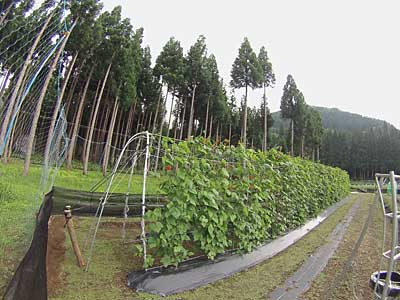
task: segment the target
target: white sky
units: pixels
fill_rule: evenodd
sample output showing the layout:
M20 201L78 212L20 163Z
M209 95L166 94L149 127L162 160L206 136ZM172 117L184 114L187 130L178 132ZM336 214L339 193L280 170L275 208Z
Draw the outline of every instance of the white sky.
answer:
M279 109L283 86L289 73L293 75L298 86L302 90L308 104L335 108L385 120L400 128L400 118L399 83L398 72L400 68L400 40L399 36L400 20L400 1L396 0L373 1L369 0L277 0L273 1L267 0L204 0L200 1L180 0L147 0L143 1L115 0L104 0L105 8L110 10L117 5L122 5L124 17L130 18L134 28L144 27L144 45L150 45L154 61L168 39L173 36L180 41L186 52L201 33L206 36L209 53L216 55L220 73L227 85L230 80L230 70L244 36L248 37L254 50L258 53L260 46L266 46L275 72L277 81L274 88L268 90L268 102L272 112ZM250 93L249 102L252 107L261 103L261 91Z

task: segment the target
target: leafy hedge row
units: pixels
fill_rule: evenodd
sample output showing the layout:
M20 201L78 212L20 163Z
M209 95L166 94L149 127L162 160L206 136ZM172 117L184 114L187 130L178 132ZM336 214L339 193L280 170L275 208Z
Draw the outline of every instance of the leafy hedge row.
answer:
M147 212L146 217L149 222L150 237L148 243L165 266L176 265L197 251L203 252L211 259L229 249L235 249L242 252L250 251L260 244L302 224L308 219L314 217L323 209L342 198L348 193L350 184L348 175L345 171L298 158L294 158L272 149L266 153L249 150L239 147L217 146L201 138L177 144L163 144L166 152L163 162L167 178L161 186L162 192L167 195L168 201L166 207ZM153 266L154 258L149 254L145 266Z

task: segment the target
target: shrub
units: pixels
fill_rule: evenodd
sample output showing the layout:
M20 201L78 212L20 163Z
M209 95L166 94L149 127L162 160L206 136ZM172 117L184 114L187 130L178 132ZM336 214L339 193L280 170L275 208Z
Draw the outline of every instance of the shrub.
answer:
M342 198L348 193L350 184L349 177L345 171L298 158L294 158L275 150L263 152L222 145L215 145L202 138L170 145L164 142L165 155L163 159L164 168L167 178L161 187L162 192L167 195L168 201L166 206L146 213L150 234L148 246L155 249L164 266L175 265L192 255L192 248L198 248L211 259L229 249L235 249L241 252L248 252L269 239L274 238L288 230L304 224L306 220L315 216L323 209ZM145 267L153 265L154 258L149 255Z

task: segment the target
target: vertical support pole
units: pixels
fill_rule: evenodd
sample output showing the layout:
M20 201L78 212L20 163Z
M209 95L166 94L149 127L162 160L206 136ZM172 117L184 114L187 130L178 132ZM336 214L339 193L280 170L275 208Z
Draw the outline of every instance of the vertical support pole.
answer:
M126 221L128 216L129 206L129 198L131 187L133 172L136 166L138 157L138 152L141 142L141 140L139 140L136 147L136 151L135 151L131 169L128 185L128 190L126 194L125 201L124 212L123 210L124 219L122 233L123 239L125 239L126 235L125 226L126 228Z
M378 175L375 175L375 179L377 186L377 192L379 196L380 200L381 207L382 209L383 223L382 235L383 237L381 249L381 253L384 253L385 249L386 241L386 236L387 220L384 200L382 192L382 189L385 182L385 178L383 177L382 177L378 179ZM383 258L380 259L380 260L377 279L378 278L380 278L381 274L382 266L383 262ZM378 285L379 280L377 280L373 290L375 296L378 297L377 291Z
M78 264L81 268L85 266L85 263L81 253L80 249L76 235L73 223L71 210L71 206L65 206L64 213L66 222L66 226L68 230L74 252L77 259Z
M154 172L157 172L158 168L158 162L160 154L162 141L162 136L161 129L159 135L158 140L157 151L156 155L155 160Z
M149 137L149 133L150 132L146 131L146 151L144 169L143 179L142 200L142 209L141 230L141 237L143 248L143 254L144 260L146 263L147 257L147 248L146 244L145 225L145 219L146 205L145 207L146 201L145 203L146 197L146 183L148 168L148 162L150 153L149 152L149 143L150 145Z
M391 276L394 269L394 257L396 254L396 250L398 243L398 221L397 217L398 213L397 200L397 186L394 174L394 171L390 171L390 182L392 186L392 211L393 215L392 224L392 234L391 257L389 261L386 279L382 297L383 300L387 299L388 295L388 289L391 284Z

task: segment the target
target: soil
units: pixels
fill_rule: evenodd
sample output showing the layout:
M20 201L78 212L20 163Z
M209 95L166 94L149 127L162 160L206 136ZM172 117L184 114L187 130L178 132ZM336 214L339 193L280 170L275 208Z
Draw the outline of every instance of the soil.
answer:
M65 231L64 227L65 221L64 216L52 216L49 221L48 241L47 250L46 264L47 268L47 278L48 292L49 296L55 295L58 289L62 282L63 266L64 265L66 248L65 245Z
M107 221L100 224L98 235L99 238L103 238L109 240L123 240L122 235L125 226L125 235L126 233L125 239L131 240L133 239L137 239L140 234L140 223L138 222L125 222L119 221L121 222L111 221Z

